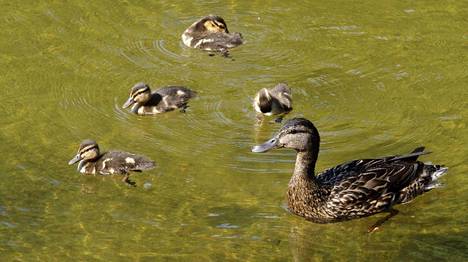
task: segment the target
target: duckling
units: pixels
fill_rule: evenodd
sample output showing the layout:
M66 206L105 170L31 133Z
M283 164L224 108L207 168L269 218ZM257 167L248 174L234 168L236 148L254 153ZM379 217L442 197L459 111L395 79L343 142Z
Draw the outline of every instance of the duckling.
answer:
M417 148L409 154L390 156L380 158L353 160L331 168L315 175L315 166L319 151L320 137L317 129L309 120L302 118L294 118L285 123L275 136L263 144L252 147L252 152L261 153L274 148L288 148L295 149L297 153L294 172L288 186L287 198L290 211L295 214L317 223L330 223L368 216L381 212L389 212L389 215L369 228L369 232L374 231L387 220L399 212L392 208L394 205L408 203L416 197L441 185L437 179L447 172L448 168L438 165L427 164L417 161L418 157L429 153L424 151L424 147Z
M137 83L131 88L130 96L122 107L127 108L132 105L133 105L131 112L141 115L146 115L157 114L175 110L176 109L180 108L181 112L185 112L185 110L188 106L187 104L189 99L195 97L197 93L185 87L179 86L169 86L158 89L152 93L150 87L144 83Z
M253 105L255 110L258 114L258 118L262 114L267 116L276 115L284 115L288 113L292 110L292 105L291 90L285 83L281 83L270 89L263 88L256 94ZM281 116L276 119L276 122L282 122L282 116Z
M237 47L243 43L243 36L239 33L229 33L227 26L223 18L213 15L209 15L198 20L185 30L181 37L184 44L189 47L196 48L208 51L218 51L224 53L226 53L229 48Z
M86 139L80 145L77 154L67 164L72 165L79 162L77 170L83 174L93 174L110 175L115 174L124 175L122 181L131 185L135 184L129 180L129 171L139 172L154 168L155 162L143 156L125 152L115 151L111 151L103 153L100 153L99 146L94 140Z

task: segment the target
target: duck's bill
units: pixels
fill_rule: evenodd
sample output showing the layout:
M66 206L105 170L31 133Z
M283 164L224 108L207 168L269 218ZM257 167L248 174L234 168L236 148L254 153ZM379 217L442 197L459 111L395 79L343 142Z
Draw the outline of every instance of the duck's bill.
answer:
M251 151L255 153L261 153L266 152L276 147L277 147L277 139L275 138L273 138L260 145L255 145L257 146L252 147Z
M72 165L76 163L81 160L81 157L78 153L75 157L68 162L69 165Z
M127 108L135 103L135 102L131 96L129 99L128 97L128 100L123 104L122 108Z

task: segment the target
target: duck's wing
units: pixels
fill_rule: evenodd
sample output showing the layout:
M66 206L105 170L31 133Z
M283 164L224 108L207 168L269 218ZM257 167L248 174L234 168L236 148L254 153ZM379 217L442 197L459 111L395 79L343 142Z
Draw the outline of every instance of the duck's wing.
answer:
M146 106L156 106L161 102L163 98L159 93L155 92L154 91L151 95L150 99L143 105Z
M382 211L389 208L394 204L400 201L400 192L421 177L424 164L417 161L417 157L425 153L422 148L418 148L408 155L387 157L376 159L368 159L351 161L327 170L318 176L319 181L328 188L329 195L327 204L329 208L334 209L338 215L345 216L362 216Z
M332 185L348 176L352 176L354 173L358 174L367 170L373 167L390 164L394 162L399 161L410 163L416 162L419 156L432 153L430 152L425 152L423 147L418 147L408 154L402 155L398 155L390 156L374 159L363 159L350 161L336 166L324 171L316 177L322 183L328 185Z
M233 48L238 46L243 43L243 36L239 33L229 33L231 34L223 33L215 33L204 36L196 42L195 47L205 50L212 51L224 51L229 48Z
M196 92L186 87L182 86L166 86L154 91L157 93L161 95L162 96L177 96L175 95L190 97L194 97L196 96Z
M167 86L169 87L164 87L156 91L160 95L162 96L163 103L160 105L163 107L170 110L178 108L185 107L190 99L195 97L197 94L196 92L185 87L179 86Z
M115 151L111 151L106 153L101 157L100 161L104 170L109 170L107 171L114 170L108 173L125 174L131 171L139 171L151 169L155 167L155 162L148 158L144 156L125 152Z
M291 90L286 84L282 83L280 83L270 90L273 95L277 100L279 105L281 105L282 109L285 111L291 111L292 109L292 103Z

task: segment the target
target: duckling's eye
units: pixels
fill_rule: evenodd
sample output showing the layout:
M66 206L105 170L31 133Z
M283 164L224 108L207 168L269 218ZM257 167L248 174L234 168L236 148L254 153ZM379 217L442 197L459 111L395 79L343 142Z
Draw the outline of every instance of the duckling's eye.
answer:
M226 28L225 27L224 24L223 24L219 22L215 21L215 23L214 21L215 25L222 29Z
M82 151L81 150L81 154L83 154L92 150L96 148L95 147L91 147L86 149Z
M134 98L144 93L146 90L144 90L139 92L138 92L133 95L133 99Z

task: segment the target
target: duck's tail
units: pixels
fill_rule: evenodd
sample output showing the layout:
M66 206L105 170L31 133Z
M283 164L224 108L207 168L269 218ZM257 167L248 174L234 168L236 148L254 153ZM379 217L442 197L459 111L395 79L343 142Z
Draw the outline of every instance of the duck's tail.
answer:
M417 164L420 165L417 172L417 176L413 182L402 190L398 196L398 203L408 203L410 202L419 195L429 191L433 189L443 187L442 183L437 180L448 171L448 168L444 166L427 163L418 162Z
M422 146L415 149L410 153L405 155L397 156L396 156L390 159L393 161L398 160L408 161L409 162L417 161L418 157L422 155L430 154L432 152L424 152L425 148L426 147Z
M427 171L425 172L430 172L431 181L427 184L426 184L424 188L427 192L428 191L432 189L442 187L443 185L442 183L437 180L444 175L445 175L448 170L448 168L443 166L437 165L428 165L426 166L425 166Z

